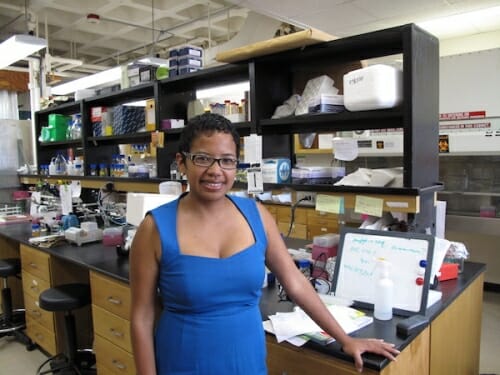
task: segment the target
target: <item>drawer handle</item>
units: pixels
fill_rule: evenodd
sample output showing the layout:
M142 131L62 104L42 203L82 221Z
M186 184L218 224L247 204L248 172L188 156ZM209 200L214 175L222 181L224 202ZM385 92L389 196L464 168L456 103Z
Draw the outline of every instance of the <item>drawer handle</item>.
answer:
M119 299L115 298L111 296L107 298L108 302L109 302L116 305L121 305L122 303L123 302Z
M113 359L112 362L113 365L117 368L121 370L123 370L127 368L126 365L119 361L115 359Z
M38 268L38 265L36 263L32 262L30 262L29 265L34 268Z
M38 292L39 290L39 289L37 285L31 285L30 288L32 291Z
M44 339L42 338L44 338L42 334L38 333L36 333L35 336L37 339L42 340Z
M119 331L114 329L115 328L110 328L110 331L113 336L121 338L125 335L123 333Z
M37 317L41 317L42 315L42 313L38 310L31 310L32 314L33 315Z

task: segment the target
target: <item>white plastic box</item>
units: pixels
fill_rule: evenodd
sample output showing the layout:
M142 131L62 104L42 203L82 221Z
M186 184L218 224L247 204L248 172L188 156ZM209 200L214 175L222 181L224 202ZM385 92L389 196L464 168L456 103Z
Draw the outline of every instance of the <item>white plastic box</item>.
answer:
M398 105L402 102L402 70L388 65L378 64L352 71L344 75L343 79L344 91L344 106L350 111L357 111L381 109L394 107Z

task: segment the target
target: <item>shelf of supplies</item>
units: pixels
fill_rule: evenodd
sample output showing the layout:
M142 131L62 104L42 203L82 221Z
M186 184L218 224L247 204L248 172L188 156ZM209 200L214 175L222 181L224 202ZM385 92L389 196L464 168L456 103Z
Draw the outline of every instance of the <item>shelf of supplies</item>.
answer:
M126 192L153 193L159 193L158 184L164 181L168 181L168 179L160 179L156 178L152 179L143 179L121 178L106 176L101 177L89 176L48 176L26 175L20 175L19 180L21 184L34 185L38 184L42 180L51 183L56 183L59 181L80 181L81 186L82 188L99 189L109 182L113 182L115 190Z

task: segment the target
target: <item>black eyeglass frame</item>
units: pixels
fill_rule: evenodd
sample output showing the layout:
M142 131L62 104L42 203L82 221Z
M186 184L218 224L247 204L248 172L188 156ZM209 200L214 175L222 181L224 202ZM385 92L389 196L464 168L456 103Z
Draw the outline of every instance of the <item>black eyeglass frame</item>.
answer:
M220 168L226 170L233 170L237 169L239 163L239 159L229 157L215 158L211 156L204 154L199 154L186 152L182 152L182 153L186 158L190 159L192 163L196 166L206 168L211 168L215 162L217 162ZM197 156L202 156L210 160L210 163L206 165L198 164L194 161ZM221 160L225 160L223 159L229 159L233 161L234 161L234 166L229 168L221 165Z

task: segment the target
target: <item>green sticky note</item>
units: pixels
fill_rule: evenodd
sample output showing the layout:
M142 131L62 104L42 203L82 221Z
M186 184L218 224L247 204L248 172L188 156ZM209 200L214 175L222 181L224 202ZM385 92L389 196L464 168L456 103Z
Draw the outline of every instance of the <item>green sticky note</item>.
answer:
M382 199L365 196L357 195L355 199L355 206L354 211L357 213L369 215L378 217L382 217L383 211L383 206L384 200Z
M344 198L335 196L317 194L316 198L316 203L315 210L320 211L327 212L337 214L344 214Z

